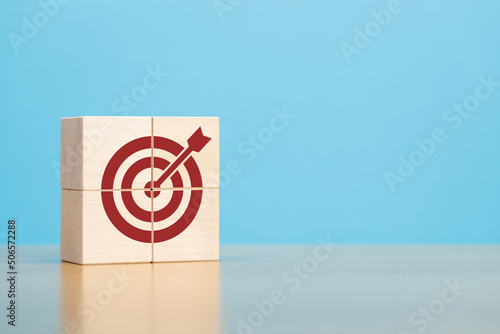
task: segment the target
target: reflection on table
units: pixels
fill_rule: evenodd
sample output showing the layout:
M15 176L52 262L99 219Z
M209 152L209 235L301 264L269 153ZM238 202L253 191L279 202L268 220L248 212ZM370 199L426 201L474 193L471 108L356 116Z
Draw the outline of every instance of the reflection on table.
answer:
M221 246L221 262L201 262L80 266L60 261L58 247L19 246L18 316L15 329L0 321L0 334L145 333L201 333L252 333L256 334L349 333L358 334L417 333L425 327L425 334L497 334L500 323L498 312L500 296L500 246L346 246L334 247L320 243L312 246ZM0 280L0 291L7 291L7 280ZM3 294L0 300L6 306L7 295ZM6 272L6 263L0 263L0 270Z
M61 262L61 332L68 333L217 333L219 314L219 262L198 262L83 266Z

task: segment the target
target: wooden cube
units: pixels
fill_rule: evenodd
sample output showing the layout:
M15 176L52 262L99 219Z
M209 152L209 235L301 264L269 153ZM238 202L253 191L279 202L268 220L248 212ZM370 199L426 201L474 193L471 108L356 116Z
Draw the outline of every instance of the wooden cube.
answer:
M92 191L70 190L62 189L61 194L61 254L62 260L82 264L119 263L151 262L152 258L151 235L151 222L138 219L127 211L121 197L128 195L133 196L136 203L144 210L150 209L151 201L145 194L143 190L129 191ZM103 206L103 200L107 195L118 204L116 208L123 218L122 225L115 226L121 221L111 223ZM149 242L145 242L134 240L122 233L118 228L125 228L129 226L144 231Z
M103 174L111 159L119 149L123 148L126 144L142 138L141 144L130 144L130 156L121 162L116 174L115 181L112 185L106 185L108 189L122 190L120 182L123 178L125 173L135 162L145 158L150 158L152 153L151 145L152 121L150 117L79 117L75 118L62 118L61 123L61 188L79 190L102 190ZM145 185L151 179L150 175L146 172L140 174L138 179L134 182L133 189L145 189Z
M219 256L219 189L200 189L186 190L161 190L157 197L153 199L154 219L153 227L154 231L153 240L154 240L153 255L154 261L162 262L169 261L188 261L217 260ZM176 200L173 196L178 197L179 209L169 216L169 207Z
M219 119L211 117L77 117L61 119L61 258L66 261L82 264L166 261L186 261L219 260Z
M219 119L207 117L153 117L153 124L154 143L153 156L156 164L163 164L174 161L177 155L187 143L187 139L201 127L204 135L212 139L198 152L195 152L192 156L195 161L201 175L201 182L197 182L193 175L189 174L189 162L186 162L178 171L183 181L183 188L219 188ZM157 186L157 188L164 189L179 188L172 185L172 178L162 184ZM158 180L163 172L162 168L154 168L154 179ZM172 141L180 145L177 145L169 141Z

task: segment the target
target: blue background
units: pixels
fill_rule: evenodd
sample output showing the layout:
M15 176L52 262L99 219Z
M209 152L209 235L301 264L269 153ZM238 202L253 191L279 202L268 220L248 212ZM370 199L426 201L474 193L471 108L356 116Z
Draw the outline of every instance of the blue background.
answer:
M0 36L1 190L0 219L18 218L20 242L26 244L59 244L60 190L56 167L60 157L60 117L87 115L116 115L110 104L142 83L147 67L159 67L170 75L128 115L220 116L221 120L221 168L234 159L243 169L221 189L221 242L225 244L252 243L315 243L317 238L330 235L335 243L498 243L500 239L500 158L500 89L490 95L457 130L442 119L446 110L475 92L479 76L500 81L499 1L445 0L401 0L402 11L348 62L340 47L342 42L354 44L355 26L362 28L373 19L370 12L387 8L389 1L284 1L233 0L231 10L219 15L211 1L84 1L61 5L57 14L15 53L7 35L12 32L20 35L24 17L31 19L41 9L37 1L3 1L0 5ZM447 138L404 183L397 184L393 193L384 178L386 171L397 172L400 155L407 157L417 148L413 140L428 138L434 128L442 128ZM275 110L285 109L296 117L249 162L237 149L268 126Z

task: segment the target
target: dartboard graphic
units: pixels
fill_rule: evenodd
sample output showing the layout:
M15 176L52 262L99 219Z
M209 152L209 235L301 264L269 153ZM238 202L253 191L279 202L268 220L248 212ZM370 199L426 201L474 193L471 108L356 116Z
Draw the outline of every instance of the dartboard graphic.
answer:
M127 143L117 150L106 165L102 179L101 190L108 190L101 192L102 203L107 216L116 229L129 238L139 242L148 243L152 242L151 228L141 228L130 222L130 216L141 222L158 225L170 220L169 224L163 227L154 229L153 238L155 243L164 242L181 234L193 221L199 211L203 196L203 183L199 167L193 155L202 150L211 138L204 136L200 126L187 141L186 147L170 139L161 136L141 137ZM141 207L133 196L134 182L139 175L149 174L154 175L153 171L159 171L159 176L143 185L141 195L153 200L161 198L162 192L167 192L171 194L168 201L157 210ZM154 156L141 158L131 164L124 173L119 173L120 167L137 152L152 149L167 152L170 159ZM118 209L124 207L129 214L125 215ZM113 191L118 183L120 192ZM187 203L184 207L181 203Z

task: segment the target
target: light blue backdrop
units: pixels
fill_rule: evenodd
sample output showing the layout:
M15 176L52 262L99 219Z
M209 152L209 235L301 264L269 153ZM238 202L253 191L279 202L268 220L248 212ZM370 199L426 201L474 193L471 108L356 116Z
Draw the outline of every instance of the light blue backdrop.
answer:
M57 5L51 0L33 1L4 1L0 4L1 220L3 243L8 216L19 219L19 242L26 244L55 244L59 243L60 197L58 172L61 116L98 115L160 115L219 116L221 120L221 168L223 172L221 195L221 242L225 244L248 243L316 243L316 238L331 235L333 241L343 243L494 243L500 242L500 85L499 1L446 0L356 1L221 0L189 1L72 1ZM144 99L126 107L121 95L137 91L149 69L168 73ZM277 112L290 115L285 122L273 120ZM257 136L257 145L248 136Z

